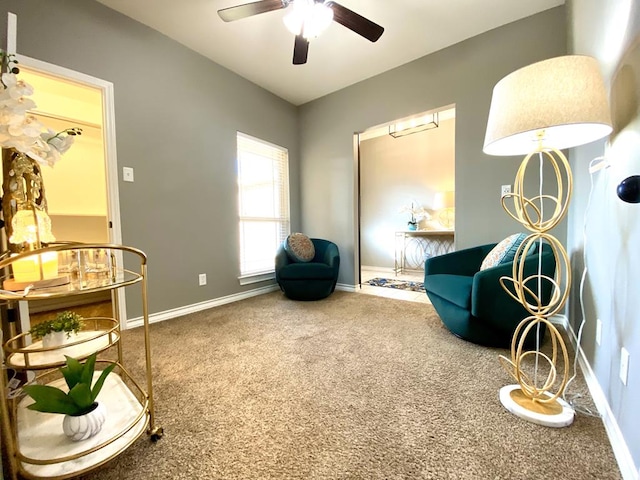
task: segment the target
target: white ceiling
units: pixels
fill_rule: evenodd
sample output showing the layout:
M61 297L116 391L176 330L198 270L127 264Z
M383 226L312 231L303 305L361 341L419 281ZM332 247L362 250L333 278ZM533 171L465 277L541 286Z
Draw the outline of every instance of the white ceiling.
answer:
M385 27L385 32L376 43L372 43L335 22L321 36L310 43L308 63L303 65L292 65L294 36L285 29L282 18L288 9L270 12L228 23L223 22L216 13L219 9L251 2L246 0L97 0L101 3L147 25L296 105L302 104L497 27L565 3L564 0L339 0L340 4Z

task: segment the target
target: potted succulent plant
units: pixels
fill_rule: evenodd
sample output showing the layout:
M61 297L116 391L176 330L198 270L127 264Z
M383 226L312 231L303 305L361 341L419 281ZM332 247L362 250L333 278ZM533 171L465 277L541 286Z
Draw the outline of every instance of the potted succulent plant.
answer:
M85 440L97 434L101 429L106 419L106 409L103 404L96 401L107 376L117 364L111 364L103 370L100 376L92 386L97 353L93 353L84 363L66 355L66 366L60 368L68 388L68 392L49 385L27 385L22 390L36 401L26 408L45 413L64 414L63 427L65 435L74 441Z
M62 345L74 335L75 335L84 327L83 317L74 312L69 311L65 311L59 313L52 319L41 322L33 326L29 332L34 338L42 338L43 343L43 347L48 348Z

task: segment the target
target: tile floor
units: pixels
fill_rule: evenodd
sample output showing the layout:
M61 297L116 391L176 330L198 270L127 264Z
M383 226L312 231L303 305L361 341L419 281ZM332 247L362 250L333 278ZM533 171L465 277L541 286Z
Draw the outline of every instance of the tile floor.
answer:
M402 280L416 281L423 282L423 273L419 271L411 272L404 272L401 274L395 275L392 269L382 270L378 270L370 268L363 268L361 272L362 287L357 289L357 292L365 294L380 296L422 303L431 303L425 293L401 290L397 290L392 288L367 285L366 281L377 277Z

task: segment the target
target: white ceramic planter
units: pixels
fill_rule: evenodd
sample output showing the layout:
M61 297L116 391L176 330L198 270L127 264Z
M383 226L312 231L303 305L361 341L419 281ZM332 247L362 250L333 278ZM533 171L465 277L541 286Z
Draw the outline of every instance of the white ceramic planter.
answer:
M52 332L48 334L44 335L42 339L43 347L48 348L60 346L65 344L67 340L66 336L66 332L62 331L63 332Z
M63 431L67 437L74 441L79 441L88 439L99 433L106 419L106 409L103 403L96 402L96 408L88 413L79 416L65 415L63 422Z
M62 346L66 344L74 342L76 340L77 334L71 332L67 332L63 331L61 332L52 332L42 337L42 346L45 348L49 348Z

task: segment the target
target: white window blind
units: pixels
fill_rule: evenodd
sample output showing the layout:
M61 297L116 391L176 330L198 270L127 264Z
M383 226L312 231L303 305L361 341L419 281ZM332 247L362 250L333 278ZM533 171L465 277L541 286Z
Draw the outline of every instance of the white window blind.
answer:
M237 132L237 150L239 197L240 261L241 278L255 276L273 272L276 250L290 232L288 164L288 150L242 133Z

